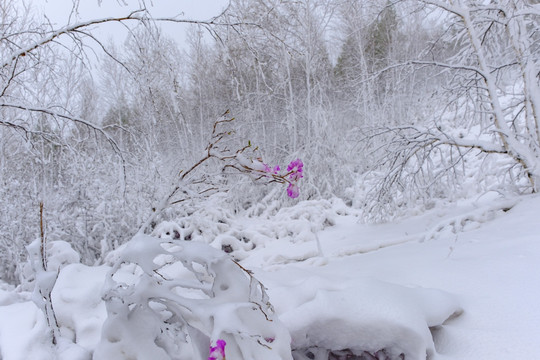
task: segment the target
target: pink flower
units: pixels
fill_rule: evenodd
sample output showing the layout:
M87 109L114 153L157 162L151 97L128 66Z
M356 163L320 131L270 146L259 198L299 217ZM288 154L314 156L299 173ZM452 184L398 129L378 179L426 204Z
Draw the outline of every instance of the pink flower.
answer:
M287 170L288 171L293 171L294 168L298 169L294 172L302 172L303 164L303 162L299 159L297 159L293 161L288 165Z
M293 199L298 197L299 195L299 189L297 185L292 183L289 183L287 190L287 195Z
M297 198L299 195L299 189L297 183L299 180L303 178L303 162L299 159L291 161L287 168L289 179L290 180L289 185L287 189L287 193L289 197L293 198Z
M263 172L271 175L264 175L269 178L272 175L277 175L282 179L289 183L287 190L288 196L292 198L297 198L299 195L299 188L297 184L299 180L303 178L303 162L299 159L291 161L287 168L287 174L282 175L278 175L281 170L280 166L278 164L272 168L267 164L262 162L259 158L263 166ZM288 176L288 180L285 179L285 176ZM215 360L214 358L209 360Z
M287 168L287 171L292 173L288 176L290 180L295 182L303 178L303 163L300 159L296 159L289 164Z
M224 340L220 339L216 341L216 346L214 347L210 346L210 354L208 358L208 360L225 360L225 350L226 343Z

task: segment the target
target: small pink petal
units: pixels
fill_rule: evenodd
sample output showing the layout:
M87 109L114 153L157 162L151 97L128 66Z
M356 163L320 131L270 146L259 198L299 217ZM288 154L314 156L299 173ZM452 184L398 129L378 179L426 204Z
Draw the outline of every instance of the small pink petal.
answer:
M287 189L287 195L292 198L297 198L299 195L299 189L297 185L295 184L289 184L288 188Z

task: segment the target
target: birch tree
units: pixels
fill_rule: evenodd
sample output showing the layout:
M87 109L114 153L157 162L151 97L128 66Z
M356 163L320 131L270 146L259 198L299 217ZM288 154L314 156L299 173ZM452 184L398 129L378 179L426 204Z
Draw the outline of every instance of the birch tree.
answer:
M421 0L416 2L399 2L425 12L426 16L441 16L447 29L442 37L433 39L433 46L426 48L418 57L387 67L384 71L404 66L416 69L428 66L438 69L446 79L432 95L433 104L425 109L425 122L420 126L385 127L373 130L366 138L392 133L391 139L384 146L386 171L383 179L379 184L377 198L379 202L389 201L393 190L403 193L411 190L410 196L417 197L423 192L432 196L433 184L460 184L449 180L473 170L466 167L466 160L469 155L500 159L495 175L516 187L519 192L538 192L540 184L540 148L539 115L540 93L539 89L540 55L537 39L540 16L540 5L520 0L490 2ZM442 43L444 47L454 49L454 54L448 58L434 49Z

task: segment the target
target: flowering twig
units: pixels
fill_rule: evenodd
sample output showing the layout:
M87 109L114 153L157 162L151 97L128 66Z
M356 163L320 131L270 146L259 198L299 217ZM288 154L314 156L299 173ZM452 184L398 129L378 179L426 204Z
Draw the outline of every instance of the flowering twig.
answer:
M214 185L206 178L193 178L192 174L210 159L213 158L223 163L222 169L232 168L244 174L254 176L255 180L266 179L270 182L288 184L287 191L288 196L296 199L299 195L298 181L303 177L303 162L298 158L289 164L286 172L280 174L281 168L278 166L270 167L259 158L246 156L247 149L253 149L250 141L247 145L233 152L224 147L220 146L225 137L232 135L235 131L220 131L220 125L233 122L234 118L228 117L228 109L213 125L212 134L204 156L186 171L181 170L178 174L178 179L171 192L160 202L159 206L152 209L152 214L139 230L139 233L143 233L167 207L200 196L206 196L213 192L219 191L218 187ZM202 184L209 184L206 188L197 190L196 186ZM175 196L180 193L185 194L183 198L175 199Z

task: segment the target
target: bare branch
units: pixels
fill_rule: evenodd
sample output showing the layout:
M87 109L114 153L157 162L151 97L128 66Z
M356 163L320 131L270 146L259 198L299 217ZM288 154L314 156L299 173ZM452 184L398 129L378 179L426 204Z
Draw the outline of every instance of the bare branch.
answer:
M476 67L462 64L452 64L435 61L415 60L410 60L408 61L391 65L384 68L380 70L376 73L368 80L372 80L378 77L383 73L393 69L406 66L417 65L434 66L454 70L462 70L476 73L485 79L487 76L482 70Z
M83 119L70 115L58 113L49 109L27 106L19 104L0 103L0 107L10 108L23 110L25 111L42 113L53 117L68 120L77 123L81 124L101 134L108 141L115 152L121 157L122 157L121 149L114 139L105 132L102 128L95 125ZM2 124L15 127L22 128L22 127L16 125L8 122L2 121Z
M0 66L2 68L8 65L19 57L24 56L64 35L77 31L81 31L92 26L108 23L121 23L129 21L137 21L141 22L150 20L158 22L167 22L187 24L196 24L210 26L229 26L233 27L238 26L251 26L260 27L260 25L255 23L242 22L226 23L217 22L215 18L206 21L186 19L170 18L165 17L161 18L150 18L145 15L140 15L141 13L145 13L145 10L136 10L126 16L120 17L111 17L99 19L96 19L67 26L54 31L41 39L26 47L18 50L11 55L8 59L3 60Z

